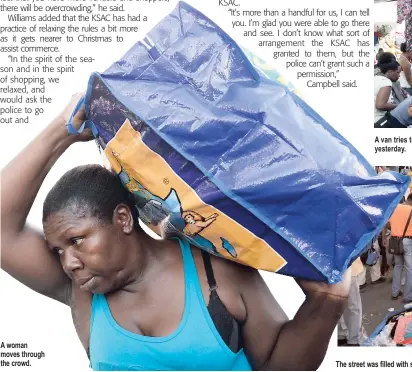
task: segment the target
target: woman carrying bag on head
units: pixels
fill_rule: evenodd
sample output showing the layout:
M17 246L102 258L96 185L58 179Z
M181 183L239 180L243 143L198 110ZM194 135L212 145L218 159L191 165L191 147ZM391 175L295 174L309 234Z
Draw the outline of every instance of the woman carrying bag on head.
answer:
M43 205L43 232L26 225L26 218L49 170L65 151L74 144L92 139L91 132L70 134L65 126L81 96L75 95L67 107L16 157L2 171L1 268L34 291L70 306L76 331L94 370L316 370L322 362L335 327L346 306L350 283L350 268L345 274L342 282L332 285L304 280L297 281L304 292L305 299L293 320L289 320L263 280L258 271L208 254L180 239L156 240L144 233L138 222L138 213L131 196L116 175L99 165L79 166L68 171L48 193ZM85 119L83 106L73 118L73 126L77 132Z

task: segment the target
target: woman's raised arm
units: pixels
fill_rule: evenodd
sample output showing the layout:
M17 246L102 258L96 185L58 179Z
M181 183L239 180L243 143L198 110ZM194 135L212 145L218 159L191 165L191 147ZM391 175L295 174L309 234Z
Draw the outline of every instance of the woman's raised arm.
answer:
M74 136L68 134L65 125L71 113L81 96L76 93L60 115L2 170L1 175L1 267L12 276L35 291L67 304L70 287L70 279L65 275L58 258L47 245L42 232L33 229L26 225L26 219L38 192L47 174L56 161L72 143L91 139L90 132ZM83 120L85 110L81 109L74 118L74 125L79 127Z

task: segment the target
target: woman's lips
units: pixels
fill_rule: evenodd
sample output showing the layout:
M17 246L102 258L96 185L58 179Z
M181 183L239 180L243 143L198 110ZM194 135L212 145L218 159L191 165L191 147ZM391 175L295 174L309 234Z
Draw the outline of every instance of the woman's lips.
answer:
M82 282L81 281L79 282L83 284L80 285L80 289L87 291L91 291L96 285L96 277L94 276L89 279Z

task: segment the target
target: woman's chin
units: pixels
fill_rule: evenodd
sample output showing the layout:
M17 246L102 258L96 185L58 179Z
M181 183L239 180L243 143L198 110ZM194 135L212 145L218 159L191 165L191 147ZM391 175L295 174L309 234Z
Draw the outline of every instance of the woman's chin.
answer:
M106 294L114 292L118 290L119 288L114 284L116 283L102 283L98 286L95 286L97 287L91 289L90 292L94 294Z

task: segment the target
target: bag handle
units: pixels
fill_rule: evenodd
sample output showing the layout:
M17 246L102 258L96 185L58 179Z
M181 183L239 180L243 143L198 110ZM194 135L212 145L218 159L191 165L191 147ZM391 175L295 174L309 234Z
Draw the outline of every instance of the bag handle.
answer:
M84 104L85 98L83 95L78 102L71 115L66 125L67 130L69 134L74 134L74 135L82 133L84 129L88 128L92 131L93 135L95 138L98 136L98 132L96 127L92 120L85 120L78 130L76 130L73 124L73 119L74 117L80 109L83 104Z
M406 232L409 226L412 216L412 209L411 207L411 211L410 213L406 224L405 229L402 236L402 240L403 240L406 234Z

